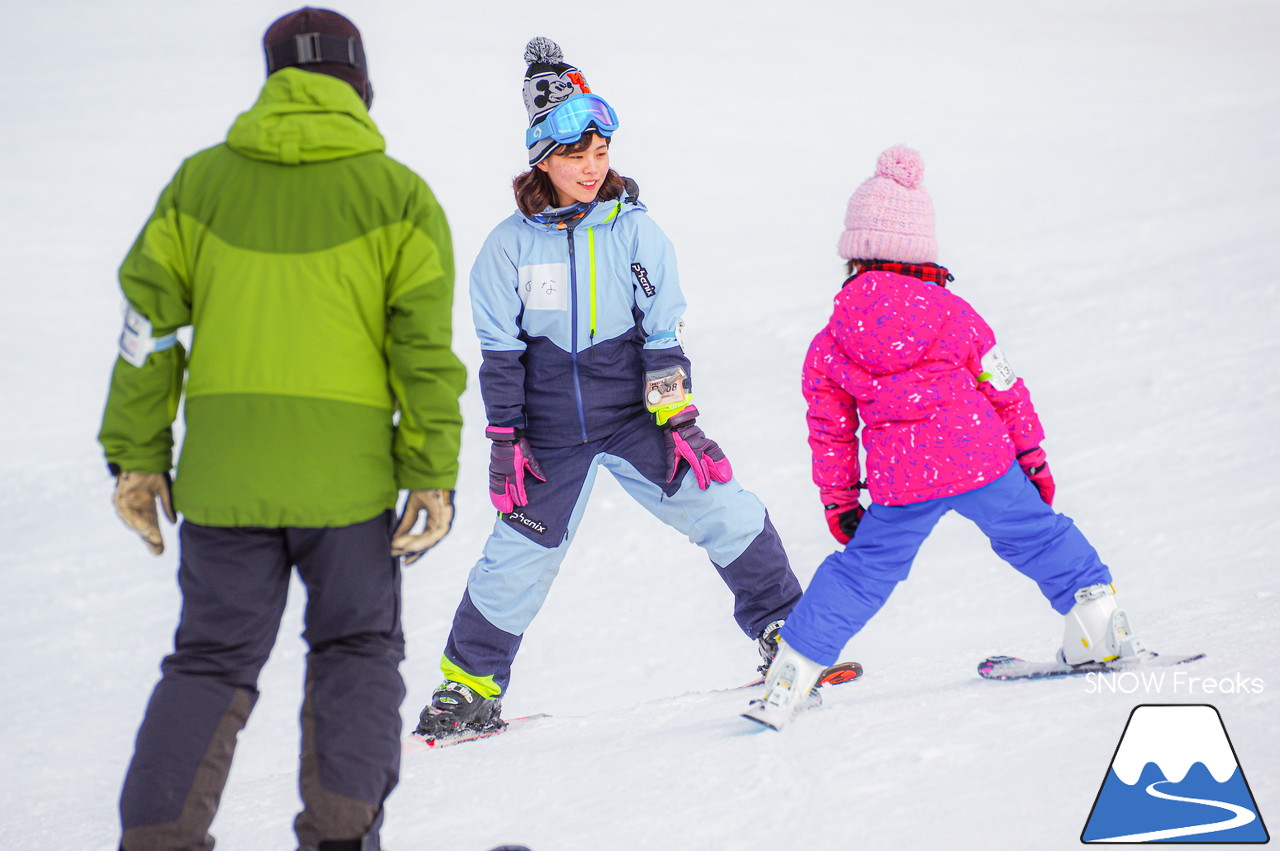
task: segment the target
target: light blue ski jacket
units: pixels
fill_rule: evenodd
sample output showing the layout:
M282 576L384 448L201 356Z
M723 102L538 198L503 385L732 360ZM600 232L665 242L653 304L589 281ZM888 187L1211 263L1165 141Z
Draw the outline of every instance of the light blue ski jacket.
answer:
M469 278L473 318L482 349L481 390L490 424L523 428L534 446L569 446L602 438L643 412L643 373L678 365L690 376L690 366L676 335L686 303L679 284L673 246L637 199L634 182L627 181L628 191L619 199L586 205L579 216L545 224L515 212L495 228L482 246Z

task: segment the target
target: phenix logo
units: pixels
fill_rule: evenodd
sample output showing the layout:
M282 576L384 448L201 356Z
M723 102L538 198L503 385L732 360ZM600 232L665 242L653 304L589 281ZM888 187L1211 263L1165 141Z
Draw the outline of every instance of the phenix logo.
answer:
M656 293L656 289L648 278L647 271L640 263L631 263L631 269L639 284L647 297L653 298Z
M1216 707L1208 705L1139 705L1132 712L1080 838L1083 843L1187 842L1216 844L1269 842L1268 834Z
M507 515L507 519L512 522L522 525L534 532L538 534L545 534L547 528L544 524L529 517L522 511L518 511Z

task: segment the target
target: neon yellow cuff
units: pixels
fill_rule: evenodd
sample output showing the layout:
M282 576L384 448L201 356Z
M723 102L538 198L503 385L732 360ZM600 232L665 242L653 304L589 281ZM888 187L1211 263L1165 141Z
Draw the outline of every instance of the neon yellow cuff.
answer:
M477 677L465 671L455 664L446 656L442 656L440 667L446 679L467 686L482 697L488 699L494 698L501 694L501 689L494 680L493 676Z
M688 407L693 401L693 394L688 394L683 401L668 404L651 409L655 415L657 425L661 427L665 425L669 419Z

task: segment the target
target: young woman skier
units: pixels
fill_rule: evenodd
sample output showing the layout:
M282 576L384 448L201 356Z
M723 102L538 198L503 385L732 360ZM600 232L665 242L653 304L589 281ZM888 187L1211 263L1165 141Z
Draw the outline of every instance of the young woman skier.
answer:
M530 120L526 138L530 169L513 182L518 209L489 235L471 271L470 296L483 357L480 380L491 442L490 492L499 515L456 612L441 662L445 680L421 714L418 734L439 737L461 730L501 727L500 707L521 637L541 606L575 534L599 467L607 468L638 503L703 547L734 596L734 618L768 662L776 648L776 632L802 591L762 503L738 484L723 450L700 429L692 399L691 370L678 336L684 304L671 245L639 201L636 185L610 168L609 145L619 118L552 41L535 37L526 48L525 102Z
M764 698L754 701L745 716L780 729L804 701L823 668L834 663L845 645L883 605L897 583L905 579L920 546L943 514L953 509L982 529L998 555L1033 580L1066 623L1060 660L1069 664L1146 654L1115 602L1110 571L1070 518L1051 510L1055 486L1040 445L1045 435L1024 382L1014 374L986 322L965 301L945 288L953 277L937 261L932 201L921 184L923 165L918 152L899 145L880 154L876 173L851 196L838 251L849 267L829 321L812 342L802 374L814 475L832 535L846 547L824 560L782 631L780 646L766 677ZM866 482L860 481L859 422L866 455ZM864 486L871 494L871 506L864 511L858 497Z

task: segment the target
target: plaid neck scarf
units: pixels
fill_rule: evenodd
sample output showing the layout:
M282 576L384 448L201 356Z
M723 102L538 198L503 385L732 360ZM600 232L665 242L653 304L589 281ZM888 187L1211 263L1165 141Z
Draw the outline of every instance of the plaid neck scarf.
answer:
M874 271L888 271L917 278L925 281L934 283L945 288L948 282L954 281L954 277L946 268L936 264L910 264L887 261L867 261L858 265L855 272L845 283L864 273Z

